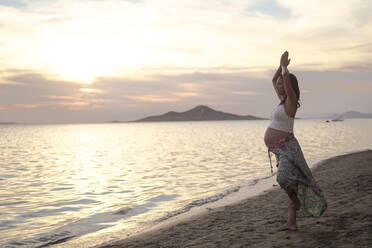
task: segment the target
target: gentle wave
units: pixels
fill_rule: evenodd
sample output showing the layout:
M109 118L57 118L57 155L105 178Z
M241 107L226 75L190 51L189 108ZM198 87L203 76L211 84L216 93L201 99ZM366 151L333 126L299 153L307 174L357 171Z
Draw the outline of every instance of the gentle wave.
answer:
M35 247L54 243L55 246L73 247L75 243L94 245L109 239L127 236L201 206L219 201L242 191L246 187L254 186L262 179L271 177L266 148L261 140L268 121L223 121L225 122L175 123L103 124L71 125L19 126L0 127L1 132L0 143L2 150L0 157L0 245ZM296 135L303 149L306 159L310 161L353 150L372 148L372 120L346 120L342 123L325 123L321 120L297 120L295 126Z
M123 207L117 210L113 211L96 214L80 220L70 223L59 228L46 233L40 234L35 237L27 239L7 242L4 247L20 247L24 246L29 247L30 245L33 247L46 247L52 245L57 245L88 233L91 233L109 227L109 225L100 225L103 223L109 223L115 221L115 219L122 219L123 217L130 218L130 217L142 214L150 209L154 202L169 201L177 197L177 195L161 195L149 199L149 203L132 207ZM236 186L232 187L212 196L193 201L180 209L167 213L163 216L153 221L146 222L145 226L152 226L187 212L194 208L203 206L210 203L218 201L234 193L238 192L242 188L255 186L260 181L275 176L275 174L263 178L251 180ZM70 205L84 203L93 203L95 202L85 199L73 202L65 203L63 204ZM128 232L127 235L131 235L135 233ZM55 206L59 206L59 204L55 204Z

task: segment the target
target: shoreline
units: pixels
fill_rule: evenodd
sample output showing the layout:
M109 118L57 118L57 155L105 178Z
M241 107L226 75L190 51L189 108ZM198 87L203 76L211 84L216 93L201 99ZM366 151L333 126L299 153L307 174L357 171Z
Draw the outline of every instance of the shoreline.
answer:
M247 228L252 225L258 228L265 228L263 224L259 225L260 222L266 222L267 225L281 224L285 222L286 216L286 196L278 186L272 186L276 179L275 175L262 180L246 191L239 191L226 197L221 200L204 205L196 209L192 209L188 212L171 218L139 234L126 238L122 240L109 243L104 243L97 247L157 247L161 246L168 247L184 247L192 244L198 247L215 247L224 242L229 242L224 245L239 244L243 244L248 245L249 238L242 237L240 241L235 239L230 241L220 239L228 232L220 231L219 228L232 229L236 231L229 234L233 236L241 232L252 232L256 228ZM324 186L325 177L330 173L330 168L335 160L343 164L344 170L332 180L340 180L348 174L348 169L343 160L351 160L351 164L360 163L357 161L364 157L372 165L372 150L363 150L344 154L317 161L311 166L315 179L325 193L327 199L327 191L331 190ZM248 211L252 208L251 204L256 206L253 210L265 211L265 203L270 208L274 207L274 212L280 211L280 214L273 215L270 211L262 218L257 222L244 225L240 222L252 221L257 218L255 211ZM232 209L240 213L244 209L245 214L241 216L244 221L237 222L231 222L228 217L233 214ZM212 236L217 235L215 240L211 239L201 243L195 243L195 236L202 235L207 236ZM287 232L276 233L274 228L269 228L269 236L288 235ZM297 233L301 232L302 221L319 223L313 219L298 219L299 229ZM275 208L271 198L278 198L277 208ZM239 195L244 194L250 195L243 200ZM261 241L268 240L263 238L263 233L259 233ZM207 226L205 231L200 230L200 226ZM365 166L365 170L371 172L372 168ZM183 238L174 238L176 234ZM332 202L330 202L329 206L333 206ZM226 204L226 200L231 202ZM327 216L327 211L323 216ZM275 220L270 221L271 217ZM321 221L323 217L318 218Z

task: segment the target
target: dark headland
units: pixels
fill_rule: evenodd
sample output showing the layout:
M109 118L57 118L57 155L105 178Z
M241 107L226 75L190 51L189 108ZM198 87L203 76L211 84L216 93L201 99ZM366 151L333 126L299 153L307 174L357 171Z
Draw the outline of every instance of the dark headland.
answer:
M176 121L206 121L229 120L265 120L262 118L250 115L238 115L215 110L207 106L203 105L200 105L184 112L180 112L170 111L162 115L151 116L137 120L131 121L128 122L160 122L165 121L163 122ZM116 123L122 121L112 121Z
M19 123L11 122L0 122L0 125L15 125Z

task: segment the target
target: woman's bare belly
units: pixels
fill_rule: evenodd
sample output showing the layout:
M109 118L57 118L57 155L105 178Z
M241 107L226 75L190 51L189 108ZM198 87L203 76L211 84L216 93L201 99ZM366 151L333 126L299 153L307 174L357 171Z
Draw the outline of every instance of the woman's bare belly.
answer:
M277 141L291 134L291 133L286 132L270 128L267 128L265 133L264 140L265 143L267 147L268 147L273 144Z

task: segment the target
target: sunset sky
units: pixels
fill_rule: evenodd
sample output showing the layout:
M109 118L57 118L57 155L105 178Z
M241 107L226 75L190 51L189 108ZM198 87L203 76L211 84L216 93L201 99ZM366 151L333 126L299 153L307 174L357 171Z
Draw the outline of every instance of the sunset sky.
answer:
M298 112L298 117L313 117L326 116L351 110L372 114L372 0L313 0L309 1L297 0L176 0L0 0L0 121L35 123L100 122L115 120L131 120L171 111L184 111L201 104L223 111L237 114L267 117L278 101L271 82L272 76L279 64L280 55L287 49L291 60L290 70L298 77L301 93L301 107Z

